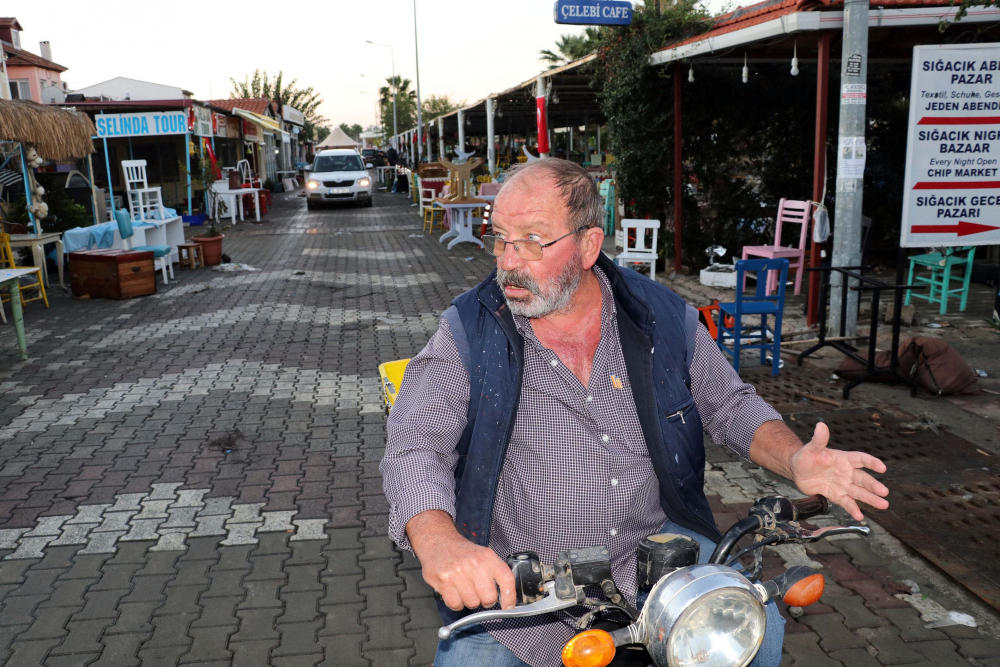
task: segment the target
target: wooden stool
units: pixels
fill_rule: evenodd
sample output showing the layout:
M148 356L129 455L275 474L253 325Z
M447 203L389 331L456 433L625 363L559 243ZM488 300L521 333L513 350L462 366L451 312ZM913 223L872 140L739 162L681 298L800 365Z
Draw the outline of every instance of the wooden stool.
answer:
M199 263L204 268L203 250L200 243L186 243L177 245L180 263L183 264L186 258L189 269L196 269Z

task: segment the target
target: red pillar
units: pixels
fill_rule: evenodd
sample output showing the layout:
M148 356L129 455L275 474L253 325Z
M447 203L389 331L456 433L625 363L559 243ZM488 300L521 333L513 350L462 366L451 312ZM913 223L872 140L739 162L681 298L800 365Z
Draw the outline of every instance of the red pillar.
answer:
M538 149L539 157L547 157L550 150L548 136L546 99L545 80L540 74L536 81L536 104L538 144Z
M674 202L674 271L680 273L682 261L682 228L683 224L682 205L682 194L683 190L681 116L682 111L681 98L682 73L681 64L677 62L674 69Z
M820 201L823 196L826 174L826 149L830 44L831 37L829 30L820 34L818 57L816 105L816 119L814 149L813 201ZM818 310L821 276L820 272L809 272L807 324L813 327L818 321ZM809 267L819 267L821 263L820 248L816 241L811 241Z

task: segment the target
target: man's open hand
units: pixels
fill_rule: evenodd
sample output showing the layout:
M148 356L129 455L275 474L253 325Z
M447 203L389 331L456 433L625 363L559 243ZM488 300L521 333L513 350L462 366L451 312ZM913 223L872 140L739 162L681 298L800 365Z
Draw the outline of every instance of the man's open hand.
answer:
M889 492L888 488L866 472L865 468L880 473L886 472L886 465L878 458L862 452L831 449L827 447L830 436L828 427L820 421L816 426L812 439L792 455L790 462L792 478L800 491L807 495L820 494L842 507L856 520L861 521L864 517L856 501L861 501L877 509L887 509L889 504L885 497Z
M455 528L450 516L446 512L430 511L413 516L406 529L415 552L422 565L423 579L441 595L444 602L450 609L458 611L464 608L492 607L497 601L497 590L499 586L501 607L507 609L515 606L515 578L508 565L491 549L474 544L459 534Z

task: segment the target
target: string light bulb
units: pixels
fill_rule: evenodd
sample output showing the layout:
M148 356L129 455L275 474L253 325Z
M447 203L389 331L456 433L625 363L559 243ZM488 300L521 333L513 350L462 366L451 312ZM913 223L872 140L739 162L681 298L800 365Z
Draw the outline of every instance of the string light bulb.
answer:
M747 55L745 51L745 58L744 65L742 69L742 79L743 83L748 83L749 72L747 64Z
M689 67L688 82L693 83L695 80L695 78L693 70L693 65L692 63Z
M791 67L790 74L793 76L797 76L799 73L798 61L797 56L797 40L796 40L793 47L793 58L791 63Z

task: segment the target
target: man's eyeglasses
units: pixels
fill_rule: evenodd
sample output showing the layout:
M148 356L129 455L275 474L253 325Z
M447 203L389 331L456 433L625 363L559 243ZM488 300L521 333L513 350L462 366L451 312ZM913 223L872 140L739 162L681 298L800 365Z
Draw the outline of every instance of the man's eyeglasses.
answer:
M519 258L525 261L537 261L542 259L543 249L549 247L562 240L583 230L577 229L545 244L538 241L524 239L508 240L496 235L484 235L481 239L487 252L494 256L499 257L503 255L508 244L513 245L515 252Z

